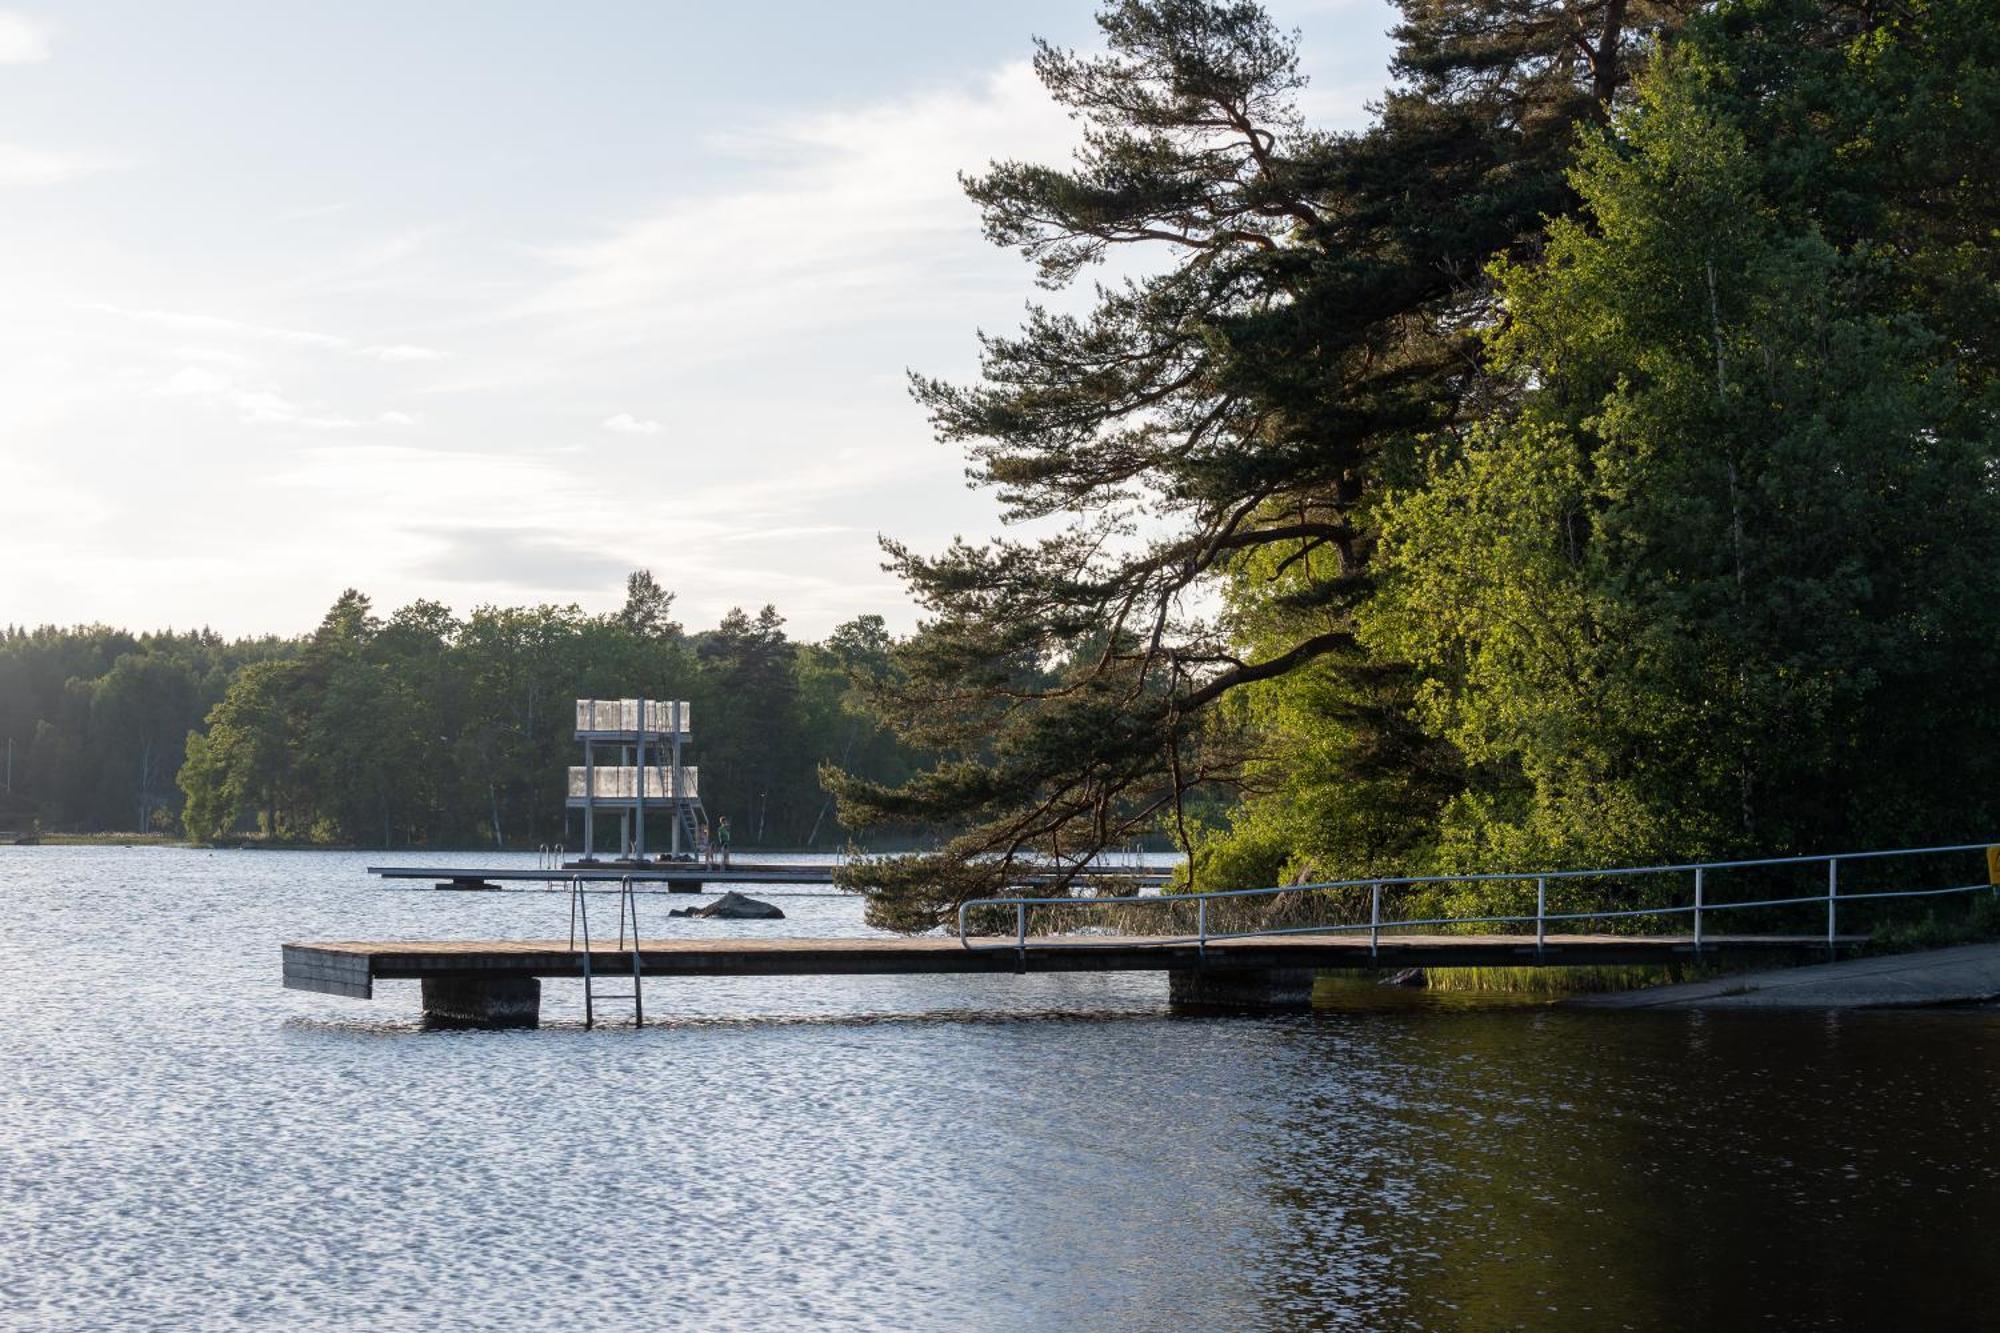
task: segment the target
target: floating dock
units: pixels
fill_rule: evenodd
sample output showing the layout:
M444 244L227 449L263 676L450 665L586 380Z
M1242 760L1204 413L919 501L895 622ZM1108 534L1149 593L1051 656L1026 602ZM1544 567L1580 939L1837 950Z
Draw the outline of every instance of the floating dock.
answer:
M427 1017L440 1022L484 1026L536 1026L541 978L671 978L1147 971L1168 973L1175 1003L1261 1009L1299 1008L1308 1003L1313 973L1320 969L1494 966L1655 965L1694 958L1696 942L1688 936L1549 935L1540 943L1524 935L1385 935L1375 944L1363 933L1196 940L1137 936L1072 937L1018 945L1013 938L675 939L577 949L564 941L304 942L283 945L284 984L290 988L368 1000L377 980L420 980ZM1706 935L1699 946L1702 959L1824 960L1830 952L1826 937ZM1830 943L1834 951L1852 950L1866 937L1845 935Z
M616 884L626 881L663 884L674 892L699 892L706 884L832 885L831 866L738 863L727 869L691 863L606 864L574 868L369 866L366 873L388 880L429 880L444 888L467 890L493 889L504 883L543 882L567 886L572 880Z
M756 863L738 860L727 868L693 862L599 863L592 865L569 864L561 868L499 867L370 866L366 873L385 879L435 881L440 888L468 890L493 889L506 882L541 882L566 885L573 879L617 884L629 878L635 883L659 883L676 892L699 892L708 884L832 885L835 866L828 864ZM1115 879L1141 887L1157 887L1170 881L1171 872L1163 869L1104 866L1087 871L1088 879ZM1027 871L1013 878L1016 884L1031 886L1050 883L1057 877L1053 871Z

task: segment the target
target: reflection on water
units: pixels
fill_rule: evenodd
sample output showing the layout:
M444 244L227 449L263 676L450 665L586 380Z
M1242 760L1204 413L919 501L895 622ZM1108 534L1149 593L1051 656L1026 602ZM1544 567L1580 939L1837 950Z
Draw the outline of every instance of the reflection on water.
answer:
M1158 977L736 979L648 984L649 1028L582 1030L578 987L547 982L541 1032L421 1032L414 983L384 984L372 1004L281 990L277 944L285 938L547 935L565 928L561 896L396 893L362 878L363 856L36 847L0 851L0 1325L12 1327L626 1327L1851 1328L1984 1326L2000 1292L2000 1151L1991 1127L2000 1081L2000 1019L1992 1011L1826 1015L1571 1013L1523 1003L1363 991L1368 1005L1267 1020L1170 1016ZM860 933L851 899L785 899L786 922L673 922L641 903L647 933Z

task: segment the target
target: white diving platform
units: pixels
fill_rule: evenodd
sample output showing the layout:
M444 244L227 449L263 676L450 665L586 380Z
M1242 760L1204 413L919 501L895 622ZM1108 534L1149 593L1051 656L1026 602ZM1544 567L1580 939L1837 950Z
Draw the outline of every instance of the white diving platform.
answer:
M597 857L597 820L601 813L618 817L618 841L612 855L644 862L648 854L648 814L666 814L668 823L666 844L653 850L675 857L695 852L707 820L701 803L698 769L683 763L683 749L692 736L689 702L631 698L575 700L575 739L583 745L583 763L569 768L566 807L583 815L582 852L586 861Z

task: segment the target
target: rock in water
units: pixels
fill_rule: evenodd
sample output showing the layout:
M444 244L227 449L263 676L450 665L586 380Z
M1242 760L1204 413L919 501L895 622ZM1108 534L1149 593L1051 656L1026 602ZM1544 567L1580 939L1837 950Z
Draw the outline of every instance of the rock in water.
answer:
M691 917L734 919L784 919L785 913L775 905L731 891L711 904L688 910L685 914Z

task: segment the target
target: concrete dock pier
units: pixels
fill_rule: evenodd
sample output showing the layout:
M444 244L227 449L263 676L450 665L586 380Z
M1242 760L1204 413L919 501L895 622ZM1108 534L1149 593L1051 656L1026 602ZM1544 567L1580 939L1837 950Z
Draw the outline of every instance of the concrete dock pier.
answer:
M494 976L443 975L424 978L421 983L423 1012L431 1026L483 1027L538 1027L541 983L532 976Z

